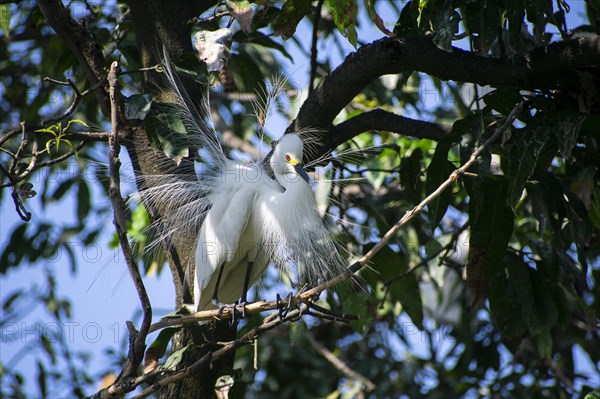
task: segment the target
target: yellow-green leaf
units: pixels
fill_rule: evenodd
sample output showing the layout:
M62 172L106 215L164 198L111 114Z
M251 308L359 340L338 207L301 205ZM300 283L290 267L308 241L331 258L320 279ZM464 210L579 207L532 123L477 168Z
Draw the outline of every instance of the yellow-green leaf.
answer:
M4 4L0 5L0 30L2 30L6 38L10 33L10 8L9 10L10 5L8 4Z
M75 124L74 123L82 125L86 127L90 127L89 126L85 121L78 119L72 119L71 121L70 119L65 129L63 130L67 130L71 125L71 124Z

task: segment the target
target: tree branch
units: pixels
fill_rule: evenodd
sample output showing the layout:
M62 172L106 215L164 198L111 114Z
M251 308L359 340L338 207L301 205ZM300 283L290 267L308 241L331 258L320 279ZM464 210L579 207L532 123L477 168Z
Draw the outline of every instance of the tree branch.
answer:
M353 370L346 364L332 353L331 351L318 341L315 338L310 331L305 335L308 341L318 353L331 363L332 365L346 376L361 383L365 387L367 392L373 391L376 387L374 383L370 380L359 373Z
M362 47L357 51L349 55L321 84L303 104L296 119L288 126L288 131L298 131L304 127L329 131L332 121L347 104L369 84L380 76L410 71L420 71L444 80L450 80L495 86L514 86L524 89L567 89L580 90L581 84L577 69L600 66L600 37L581 38L552 43L521 55L510 57L495 57L483 56L456 48L449 52L439 49L428 36L384 38ZM326 147L332 148L327 142Z
M120 165L119 155L120 151L119 136L123 130L121 125L122 105L118 103L117 90L117 84L118 62L114 61L111 66L108 77L111 112L112 133L109 138L109 146L110 150L109 159L110 182L109 195L114 211L114 224L126 262L140 300L143 313L142 325L138 334L130 324L130 348L127 360L119 377L113 385L117 387L121 384L127 385L127 380L136 373L137 367L141 364L144 354L146 337L151 323L152 315L152 308L141 276L126 235L126 226L125 205L121 195L119 171Z
M379 109L375 109L359 115L334 126L333 131L334 135L331 141L331 147L332 149L349 140L361 133L370 130L387 131L413 137L424 139L439 140L446 136L451 130L451 126L445 126L430 122L416 120Z
M450 174L447 180L442 183L438 188L411 210L406 212L402 218L391 228L386 233L378 243L366 254L345 271L341 274L309 290L301 295L302 299L320 295L321 292L349 278L371 260L397 233L401 228L423 210L425 206L431 202L456 181L465 172L474 164L478 156L495 141L507 130L511 127L513 122L523 109L523 103L519 103L510 113L503 124L497 128L490 138L476 149L465 164Z
M252 329L243 336L233 341L224 344L222 348L206 354L194 363L182 370L168 376L156 383L146 389L132 399L141 399L147 397L161 388L167 385L198 373L206 368L211 362L224 356L229 352L234 350L244 345L250 344L261 335L288 321L296 321L309 307L304 304L300 304L299 308L291 310L285 317L278 317L279 312L275 312L264 318L262 324Z

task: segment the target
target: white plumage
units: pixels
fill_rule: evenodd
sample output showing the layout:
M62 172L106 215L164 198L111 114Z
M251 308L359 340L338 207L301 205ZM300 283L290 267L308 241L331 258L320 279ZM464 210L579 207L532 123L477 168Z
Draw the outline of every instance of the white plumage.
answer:
M221 174L223 178L210 197L211 206L201 227L196 252L195 286L194 295L196 309L210 309L219 274L219 267L224 266L218 289L219 302L231 303L239 299L243 294L246 272L250 272L249 285L253 284L264 272L270 262L278 263L303 264L312 250L304 245L302 249L298 246L305 234L298 230L312 227L326 231L315 209L313 194L306 173L302 168L303 142L295 133L283 136L276 146L269 161L276 180L271 179L258 164L245 165L228 159ZM251 269L246 268L251 261Z
M302 165L304 143L298 134L285 134L275 146L268 162L242 162L229 159L224 153L216 133L209 122L199 116L209 114L206 100L201 103L206 109L199 113L180 86L170 66L166 64L167 79L178 96L178 112L187 131L190 143L201 151L203 158L212 160L204 172L185 186L179 182L159 185L140 194L145 201L174 204L166 207L172 210L171 221L179 221L166 234L176 234L179 228L191 228L201 222L195 254L194 295L194 309L199 310L214 308L219 304L235 302L245 294L244 290L256 282L271 264L286 272L292 271L303 282L313 283L320 279L327 278L340 271L344 263L332 238L317 212L314 197L308 177Z

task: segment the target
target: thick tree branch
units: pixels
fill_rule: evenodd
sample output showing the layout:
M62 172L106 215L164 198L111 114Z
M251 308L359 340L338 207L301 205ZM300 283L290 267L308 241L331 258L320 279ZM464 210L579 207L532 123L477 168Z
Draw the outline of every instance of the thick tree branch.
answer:
M370 130L387 131L413 137L434 140L439 140L446 136L451 130L451 126L445 126L430 122L416 120L379 109L374 109L347 120L333 127L334 135L331 140L331 148L334 148L361 133Z
M370 83L380 76L410 71L420 71L444 80L450 80L495 86L513 86L525 89L567 89L580 90L581 84L577 69L600 68L600 36L581 38L553 43L518 56L500 58L483 56L456 48L449 52L439 49L428 36L383 38L363 47L348 56L343 63L331 73L303 104L296 119L287 130L297 131L303 128L313 128L329 131L332 121L345 106ZM332 148L330 144L326 142L325 147Z

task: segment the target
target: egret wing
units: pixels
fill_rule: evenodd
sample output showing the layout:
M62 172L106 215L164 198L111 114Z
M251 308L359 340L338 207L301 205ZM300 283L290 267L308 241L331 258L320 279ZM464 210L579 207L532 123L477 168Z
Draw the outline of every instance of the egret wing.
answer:
M218 269L224 263L228 264L235 260L239 261L244 255L244 249L239 248L240 237L247 225L256 194L254 186L250 184L227 184L227 188L219 190L212 199L213 205L208 213L200 231L196 251L196 262L194 292L194 299L196 310L200 302L200 298L205 295L204 291L212 279L216 279Z

